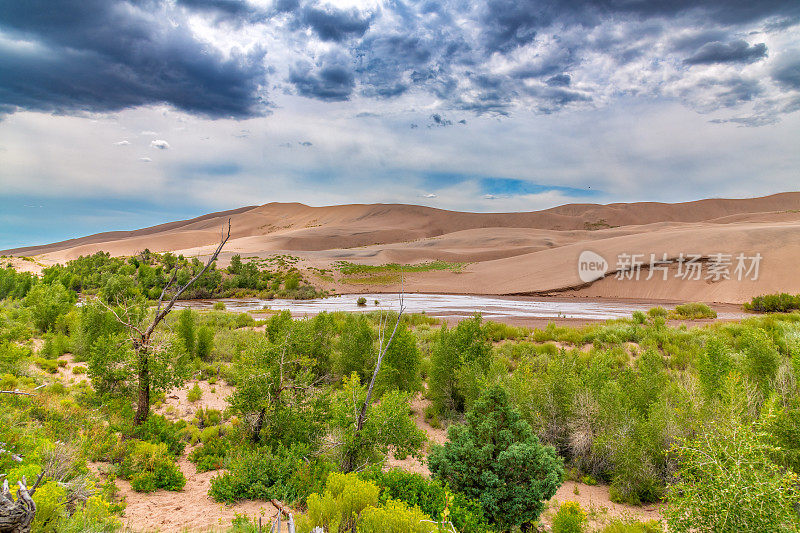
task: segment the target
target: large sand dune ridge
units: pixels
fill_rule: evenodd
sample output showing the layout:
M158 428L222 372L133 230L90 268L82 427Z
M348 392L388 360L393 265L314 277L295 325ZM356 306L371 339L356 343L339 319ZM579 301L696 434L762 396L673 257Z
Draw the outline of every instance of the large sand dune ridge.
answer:
M213 248L226 221L230 218L233 232L222 262L234 254L263 256L288 252L301 258L301 267L324 267L341 260L378 264L390 262L413 263L436 260L467 263L461 272L441 271L409 274L404 281L408 291L490 294L552 294L599 297L716 301L738 303L767 292L800 292L800 276L796 275L800 254L800 191L749 199L710 199L684 203L570 204L540 211L509 213L471 213L400 204L356 204L313 208L300 203L274 203L237 209L138 230L103 233L51 244L4 251L4 255L33 256L43 264L62 262L101 250L116 255L131 255L145 249L203 256ZM618 280L614 276L618 255L637 253L644 257L696 253L707 259L712 253L762 255L758 279L683 280L671 270L666 281L660 277ZM578 277L577 258L583 250L593 250L609 262L608 276L587 285ZM330 287L345 292L398 290L396 283L345 285L334 281Z

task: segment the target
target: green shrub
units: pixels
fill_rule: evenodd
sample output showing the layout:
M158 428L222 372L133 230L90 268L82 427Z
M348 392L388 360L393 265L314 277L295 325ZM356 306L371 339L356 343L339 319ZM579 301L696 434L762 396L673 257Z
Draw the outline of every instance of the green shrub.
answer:
M208 326L204 325L198 329L197 334L196 351L196 355L203 360L206 361L210 360L214 344L214 331Z
M186 350L189 355L195 355L195 338L196 340L194 312L189 308L181 310L178 314L178 322L176 328L176 335L181 339Z
M448 433L449 442L442 446L435 446L428 457L432 474L446 481L455 490L464 493L467 497L481 502L489 520L503 529L536 520L544 508L544 502L551 498L561 484L564 472L563 462L552 447L541 445L528 423L521 419L519 412L510 406L507 393L498 385L484 392L467 415L467 424L450 426Z
M761 295L752 298L751 302L744 304L744 309L762 313L779 312L787 312L800 309L800 295L793 296L785 293L777 294Z
M680 319L687 319L692 320L696 319L717 318L717 313L706 304L694 302L696 303L689 303L676 306L674 313L674 317Z
M218 301L213 304L213 310L218 311L224 311L226 310L226 306L224 302Z
M120 475L126 479L130 479L133 490L139 492L150 492L160 489L179 491L184 487L186 480L183 474L170 456L166 444L162 443L156 444L140 441L132 441L130 445L126 456L120 466Z
M368 507L362 512L358 527L358 533L435 533L440 531L439 525L433 523L430 518L418 509L408 506L402 502L390 500L383 507Z
M358 306L366 306L366 298L364 297L359 297L356 302Z
M656 318L658 317L665 318L669 316L668 310L660 306L652 308L648 310L648 315L652 318Z
M315 527L320 527L329 532L354 532L364 510L378 506L379 489L371 482L359 479L356 474L331 473L326 482L324 492L310 494L307 499L308 512L300 524L300 531L309 531Z
M25 306L31 309L34 322L36 328L43 332L51 330L55 324L59 316L66 314L77 299L75 293L67 290L59 283L54 283L51 285L43 284L39 284L33 287L28 293L24 300Z
M76 375L80 375L85 374L87 370L85 366L83 366L77 365L79 366L74 366L72 369L72 373Z
M39 487L34 495L33 499L36 504L36 514L32 527L32 531L39 533L60 533L62 521L68 516L67 501L67 489L53 481L48 481Z
M165 444L170 454L175 457L182 455L185 448L185 443L182 438L182 432L186 425L186 421L172 422L167 420L163 415L151 414L144 423L137 427L134 427L132 433L138 439L155 444L161 443Z
M565 501L560 505L559 509L553 519L552 524L552 533L581 533L585 528L587 524L587 517L585 513L577 502L569 501Z
M644 522L632 519L626 519L614 518L602 528L601 533L663 533L664 529L662 525L657 520L650 520Z
M469 500L461 493L450 494L447 488L438 480L428 478L420 474L408 472L398 469L392 469L385 472L379 470L368 473L363 476L376 484L380 487L380 502L385 503L391 500L401 501L410 506L419 508L422 512L435 520L442 520L449 496L448 519L455 527L457 531L464 533L484 533L491 530L481 505L478 501Z
M187 396L187 400L193 403L198 401L203 397L203 392L198 383L194 383L196 384L188 391Z
M745 388L734 375L726 383L726 407L717 414L716 421L705 426L701 435L694 439L683 442L674 452L679 466L674 483L670 485L667 499L668 504L663 512L670 531L713 531L722 533L744 531L775 532L799 530L797 510L800 506L800 493L797 489L797 475L787 471L772 461L769 448L762 442L759 425L740 419L747 400Z
M295 446L291 448L281 448L274 453L266 449L241 449L227 457L228 471L212 478L209 495L218 502L233 503L240 500L269 500L274 498L289 504L302 501L312 492L321 490L323 484L332 467L322 458L312 456L305 447Z

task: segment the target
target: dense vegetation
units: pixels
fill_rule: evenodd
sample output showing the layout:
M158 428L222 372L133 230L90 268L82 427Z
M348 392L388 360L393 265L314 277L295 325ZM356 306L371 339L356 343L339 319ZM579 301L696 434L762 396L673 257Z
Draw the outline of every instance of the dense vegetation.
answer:
M43 269L42 282L49 285L57 281L66 289L86 294L103 294L110 299L128 297L133 293L138 293L151 300L157 300L173 275L177 272L175 282L180 285L184 284L194 275L202 270L204 264L199 260L169 253L156 253L147 250L133 257L111 257L109 253L98 252L90 256L82 256L63 265L59 264ZM187 299L254 296L265 298L283 298L308 299L323 295L309 283L295 265L298 259L291 256L274 256L264 259L253 257L244 262L239 255L234 255L226 269L217 269L214 264L180 298ZM5 268L0 275L0 297L22 297L37 280L28 274L17 274L10 268Z
M49 270L41 280L4 269L0 281L0 390L28 392L31 396L0 394L0 468L11 483L46 472L35 498L38 508L34 531L117 531L124 504L117 496L115 478L127 479L135 491L181 490L187 481L176 463L185 456L201 471L216 471L209 494L219 502L274 498L301 512L298 530L428 532L451 526L460 532L508 531L550 524L554 531L660 531L667 524L670 531L800 531L800 314L771 315L735 322L669 327L669 314L660 307L628 319L578 328L554 325L534 330L487 322L476 316L450 328L424 315L403 316L376 378L364 420L358 420L376 364L381 327L395 318L371 311L361 314L325 313L298 321L284 311L262 320L221 310L173 312L155 333L150 362L153 413L140 426L133 423L138 364L122 317L151 316L145 297L154 286L140 281L162 263L118 261L103 254L86 263ZM565 479L610 485L612 499L626 503L665 502L663 525L606 520L570 501L549 509L547 501ZM414 397L431 426L449 425L447 442L431 446L409 410ZM234 388L225 410L203 407L204 392L225 383ZM385 467L391 458L425 458L431 477ZM193 414L183 420L168 396L177 387L188 389ZM76 307L75 288L99 294ZM246 518L239 518L235 531L254 531ZM223 280L243 274L236 268L221 275Z
M788 312L800 309L800 295L791 295L784 292L779 294L774 294L762 295L752 298L751 302L745 304L745 309L761 313L784 312Z

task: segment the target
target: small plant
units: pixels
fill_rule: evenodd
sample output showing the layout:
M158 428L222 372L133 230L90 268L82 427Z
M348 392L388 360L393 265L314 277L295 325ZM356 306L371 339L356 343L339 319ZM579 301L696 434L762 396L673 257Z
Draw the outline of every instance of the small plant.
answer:
M709 318L717 318L717 313L706 304L695 302L693 303L683 304L676 306L673 315L675 318L691 320Z
M553 519L552 526L553 533L581 533L584 529L587 523L587 519L586 515L577 502L567 501L560 506L558 511Z
M187 400L193 403L198 401L202 398L203 392L199 385L200 384L195 383L195 384L189 391L187 395Z
M365 297L359 297L356 302L358 306L366 306L366 302L367 302Z
M218 301L213 304L213 310L216 311L224 311L226 310L226 306L224 302Z
M85 374L86 372L86 367L82 366L76 366L72 368L72 373L78 375Z

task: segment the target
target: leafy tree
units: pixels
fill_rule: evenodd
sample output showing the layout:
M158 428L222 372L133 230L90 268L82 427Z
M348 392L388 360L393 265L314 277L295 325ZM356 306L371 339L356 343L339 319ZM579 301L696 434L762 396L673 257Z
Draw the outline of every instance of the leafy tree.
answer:
M398 390L408 392L416 392L421 388L420 377L421 356L414 335L401 323L392 342L387 349L378 378L382 390Z
M237 387L229 399L232 410L249 422L250 438L254 443L263 442L274 445L287 441L306 443L315 442L322 430L321 414L325 412L326 397L314 388L313 360L306 355L289 352L289 337L280 345L264 340L244 352L240 360L234 365L233 372L236 377Z
M76 300L76 295L72 292L65 289L63 285L59 283L53 283L52 285L42 284L38 284L30 290L24 300L24 304L31 309L35 326L42 332L51 330L55 324L59 316L66 314Z
M419 458L422 445L426 442L426 434L415 425L409 414L408 396L398 391L392 391L384 395L379 403L370 405L359 430L359 409L365 402L367 395L367 388L361 384L355 371L349 378L345 378L342 388L334 393L331 404L330 423L333 436L337 445L336 450L339 455L343 470L348 471L359 470L371 465L383 463L390 450L402 457L409 455Z
M479 314L475 318L463 320L452 330L442 327L431 355L430 394L436 408L441 413L463 412L468 403L462 383L472 381L463 379L465 374L471 370L473 375L481 376L485 374L491 361L491 343ZM477 391L472 389L472 394L476 395Z
M339 343L339 370L341 375L348 376L353 372L357 373L361 382L368 382L373 371L375 362L374 357L374 348L375 334L366 316L359 314L352 314L347 316L341 330L341 337Z
M528 424L510 404L506 391L497 385L483 393L469 412L465 425L452 425L448 431L449 443L433 448L429 457L431 473L447 482L453 489L481 502L490 521L505 529L536 520L544 508L544 502L551 498L561 484L564 471L563 462L552 447L541 445Z

